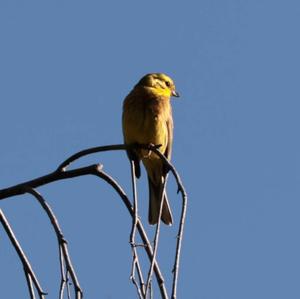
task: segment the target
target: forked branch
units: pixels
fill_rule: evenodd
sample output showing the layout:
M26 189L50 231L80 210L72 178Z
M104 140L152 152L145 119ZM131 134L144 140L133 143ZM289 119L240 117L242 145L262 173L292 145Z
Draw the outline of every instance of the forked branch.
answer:
M45 200L42 195L32 188L26 188L26 192L34 196L45 211L53 227L56 234L57 239L59 246L59 251L61 267L61 279L60 296L61 298L67 281L68 274L70 274L74 287L76 299L81 299L83 295L81 288L71 261L70 256L68 250L67 242L64 236L57 220L50 206Z
M146 299L147 295L147 290L150 290L150 297L152 297L152 288L150 284L153 270L158 283L162 299L168 299L165 283L156 259L156 254L159 231L159 224L157 227L154 245L154 252L141 222L138 216L136 186L135 179L133 174L133 205L119 184L110 176L102 171L102 165L96 164L71 170L67 170L68 166L80 158L91 154L105 151L122 150L137 148L150 150L160 157L167 169L171 171L174 176L178 186L178 191L182 196L182 208L177 237L176 250L173 272L172 299L176 299L180 257L187 202L187 195L179 175L174 167L158 149L161 146L147 145L128 145L120 144L115 145L102 146L86 149L71 156L58 166L56 170L46 175L14 186L0 190L0 200L10 197L27 193L32 194L39 202L47 214L54 228L59 243L61 270L62 275L60 291L60 298L63 298L64 288L70 274L74 285L76 297L78 299L82 298L82 292L68 253L67 244L64 238L55 216L50 207L39 193L34 188L60 180L72 178L87 175L91 175L99 177L109 183L119 195L125 205L133 220L133 222L130 239L133 255L133 260L131 277L133 282L136 286L140 298ZM136 228L142 240L151 265L146 284L144 283L143 276L138 258L135 241L135 232ZM42 299L45 294L39 286L33 272L28 271L30 274L26 276L31 294L31 299L35 297L31 285L32 280ZM26 269L31 269L30 265L23 255L20 255L21 262L26 265ZM134 277L135 269L138 271L138 283ZM0 221L5 223L5 218L1 217L2 221ZM131 169L132 175L135 169ZM9 235L12 231L6 233Z

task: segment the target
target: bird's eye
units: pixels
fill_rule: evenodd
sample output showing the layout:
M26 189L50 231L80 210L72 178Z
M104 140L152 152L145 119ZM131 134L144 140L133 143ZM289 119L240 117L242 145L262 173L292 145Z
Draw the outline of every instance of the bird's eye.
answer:
M170 83L171 82L167 81L165 83L167 87L170 87Z

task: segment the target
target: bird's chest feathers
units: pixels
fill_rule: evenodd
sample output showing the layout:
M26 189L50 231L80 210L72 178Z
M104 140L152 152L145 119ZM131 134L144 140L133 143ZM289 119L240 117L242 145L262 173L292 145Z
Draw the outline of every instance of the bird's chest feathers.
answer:
M132 136L138 143L142 143L149 144L147 143L159 144L164 143L167 137L167 121L170 116L170 104L166 101L154 101L148 100L150 102L142 103L141 107L137 107L139 112L140 113L134 113L135 117L132 121L132 132Z

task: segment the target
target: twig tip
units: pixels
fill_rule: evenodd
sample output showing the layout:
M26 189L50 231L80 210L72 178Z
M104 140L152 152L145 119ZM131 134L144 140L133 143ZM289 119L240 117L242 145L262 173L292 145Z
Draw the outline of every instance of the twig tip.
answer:
M98 172L102 171L103 167L103 164L96 164L96 167L97 171L100 171Z

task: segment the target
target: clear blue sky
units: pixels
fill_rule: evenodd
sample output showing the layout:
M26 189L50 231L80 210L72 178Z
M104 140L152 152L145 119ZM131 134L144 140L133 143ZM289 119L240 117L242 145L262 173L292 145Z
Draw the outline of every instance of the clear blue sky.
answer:
M228 0L176 1L16 1L1 0L0 5L0 58L1 142L0 166L1 188L48 173L70 154L88 147L122 142L121 111L123 98L142 75L149 72L164 72L172 76L182 97L173 101L175 127L173 161L182 176L189 195L189 206L183 248L178 298L209 299L295 299L300 297L300 215L299 62L300 3L296 1L257 0L249 1ZM129 231L130 219L120 200L108 186L94 178L85 177L53 184L40 189L56 213L69 244L70 251L86 298L136 298L135 290L129 281L130 263ZM57 298L59 275L56 240L46 217L31 196L10 198L0 203L50 298ZM2 298L25 298L27 291L21 266L1 227L0 264L0 285ZM84 159L79 165L101 162L107 171L118 178L129 195L129 169L125 154L115 152ZM170 246L175 239L175 228L163 227L162 246L159 257L167 275L171 269ZM146 218L148 203L145 173L138 184L142 217ZM170 179L169 190L173 210L178 217L181 198L176 195L174 181Z

